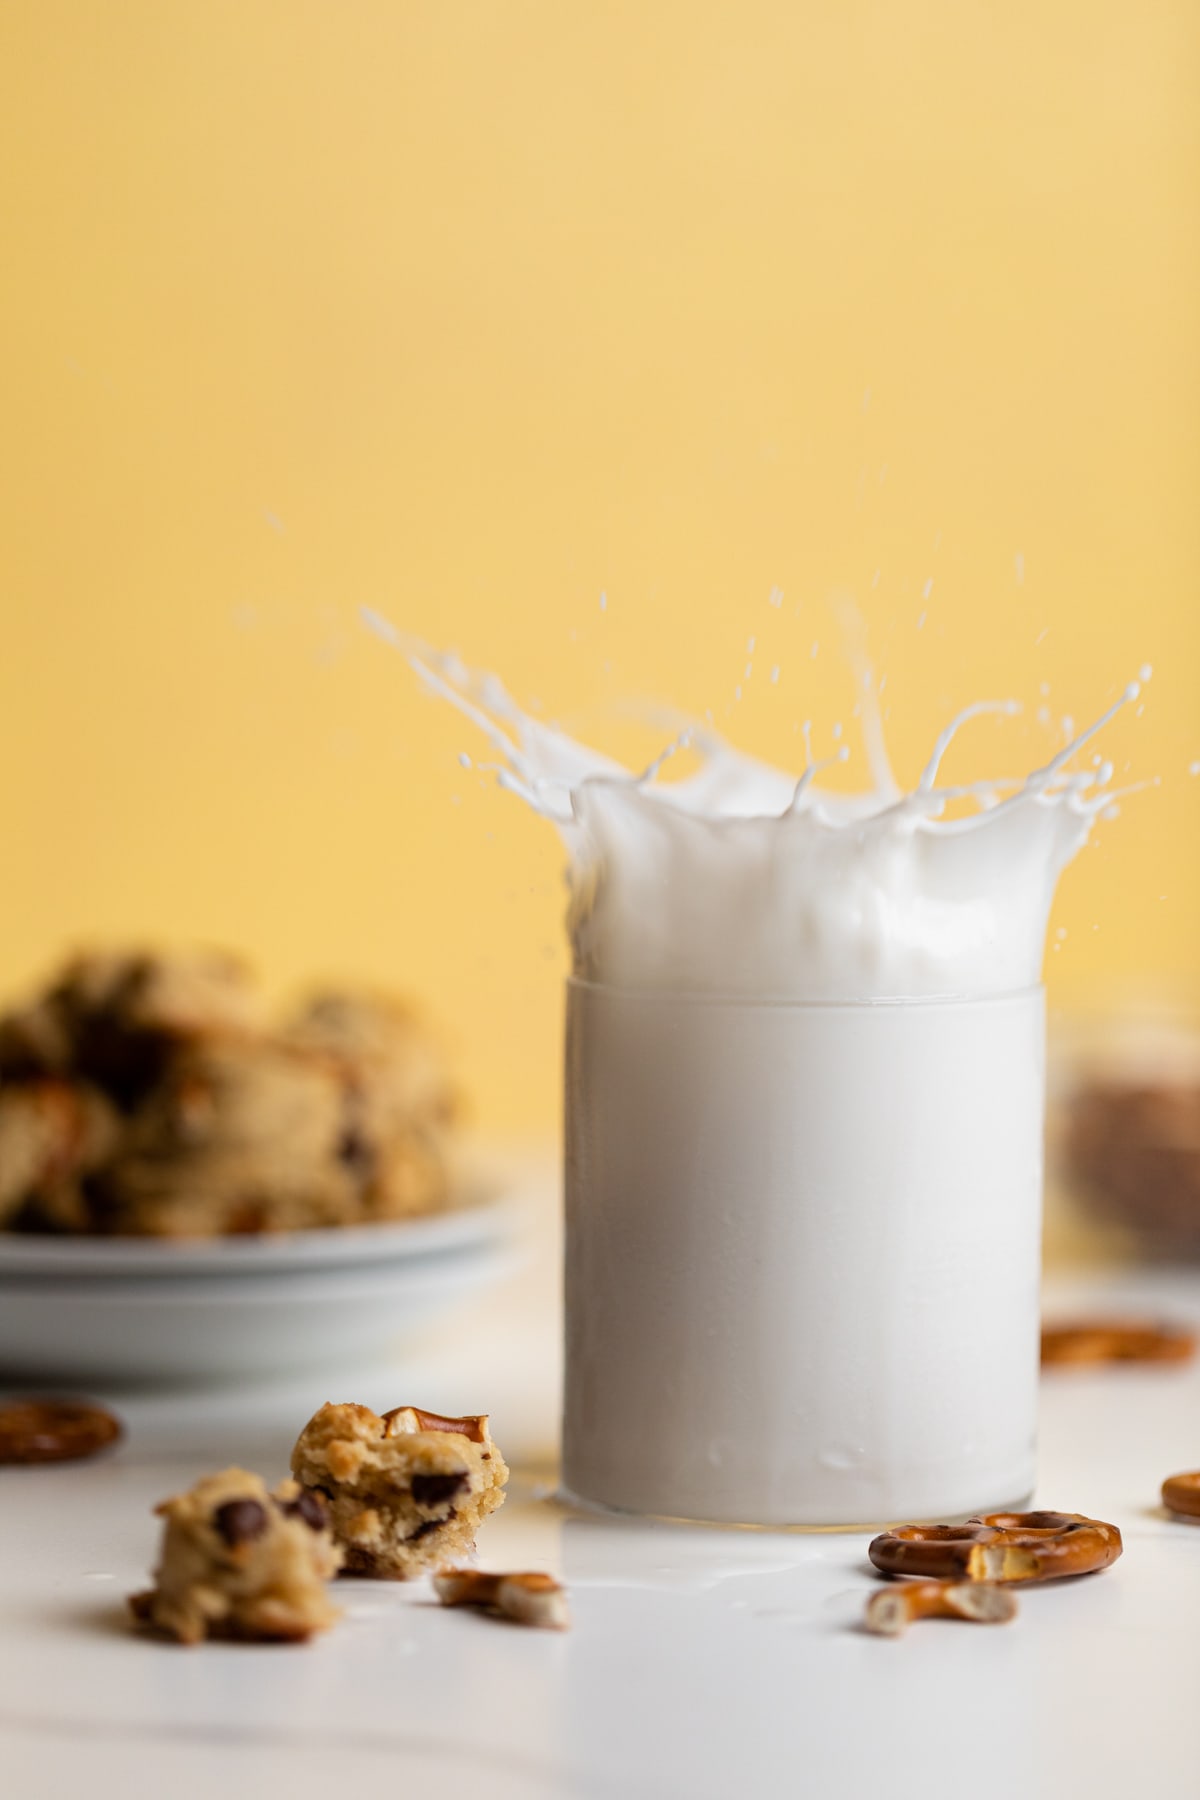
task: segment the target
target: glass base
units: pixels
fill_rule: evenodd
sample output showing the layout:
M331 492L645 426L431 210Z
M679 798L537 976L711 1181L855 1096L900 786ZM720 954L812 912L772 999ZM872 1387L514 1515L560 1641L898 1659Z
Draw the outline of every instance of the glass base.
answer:
M559 1505L614 1521L650 1523L714 1530L796 1535L876 1534L902 1526L960 1525L985 1513L1021 1512L1029 1509L1033 1496L1032 1492L967 1512L915 1518L903 1516L866 1521L830 1524L762 1524L749 1521L710 1520L665 1514L636 1512L589 1500L560 1484L550 1497Z

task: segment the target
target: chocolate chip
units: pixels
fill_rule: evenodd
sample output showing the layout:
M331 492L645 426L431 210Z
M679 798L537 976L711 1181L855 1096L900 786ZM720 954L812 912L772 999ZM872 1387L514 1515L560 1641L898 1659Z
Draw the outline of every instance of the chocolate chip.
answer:
M268 1514L266 1508L254 1499L237 1499L225 1503L216 1510L213 1521L215 1528L226 1544L232 1547L254 1540L266 1530L268 1525Z
M355 1126L348 1126L342 1133L337 1148L338 1158L350 1171L364 1179L368 1178L373 1171L376 1159L373 1147L362 1133Z
M446 1520L432 1519L424 1521L409 1534L404 1541L408 1543L416 1542L438 1528Z
M319 1531L325 1528L329 1520L328 1510L322 1498L317 1493L304 1488L297 1497L283 1504L282 1510L289 1516L299 1516L313 1531Z
M412 1477L411 1489L413 1498L418 1506L436 1505L451 1499L470 1483L467 1471L457 1471L452 1473L416 1474Z

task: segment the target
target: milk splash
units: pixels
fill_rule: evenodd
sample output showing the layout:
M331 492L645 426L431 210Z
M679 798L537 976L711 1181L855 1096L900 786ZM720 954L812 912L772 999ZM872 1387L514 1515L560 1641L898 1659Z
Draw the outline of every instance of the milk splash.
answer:
M1020 711L1018 702L974 702L945 727L914 790L902 791L889 768L870 668L858 669L872 785L861 794L837 795L818 786L820 771L849 752L814 761L806 727L806 765L798 777L741 753L704 723L674 719L677 734L644 770L632 771L523 712L496 678L426 645L364 608L365 623L404 654L426 687L472 720L498 755L497 780L557 828L568 849L569 931L575 978L625 988L694 992L783 1001L875 1001L993 995L1029 989L1038 983L1048 916L1058 876L1087 840L1094 820L1117 800L1109 762L1073 772L1072 759L1141 689L1135 680L1106 712L1040 768L1019 780L939 786L939 768L956 733L974 716ZM657 781L664 764L685 745L699 756L699 768L678 782ZM945 817L952 802L971 807L965 816Z

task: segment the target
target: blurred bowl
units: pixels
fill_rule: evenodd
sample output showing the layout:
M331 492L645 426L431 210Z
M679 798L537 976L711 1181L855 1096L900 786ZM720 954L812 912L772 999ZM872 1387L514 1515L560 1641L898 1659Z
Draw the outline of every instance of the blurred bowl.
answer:
M1118 1228L1127 1235L1130 1250L1144 1258L1200 1258L1200 1037L1191 1015L1160 1008L1152 1012L1114 1012L1070 1020L1052 1039L1048 1148L1051 1175L1080 1214L1101 1226Z
M518 1259L519 1214L512 1196L478 1182L451 1212L395 1223L296 1233L288 1236L183 1242L144 1239L10 1238L0 1240L0 1376L29 1379L146 1386L259 1378L311 1366L353 1362L384 1351L508 1272Z

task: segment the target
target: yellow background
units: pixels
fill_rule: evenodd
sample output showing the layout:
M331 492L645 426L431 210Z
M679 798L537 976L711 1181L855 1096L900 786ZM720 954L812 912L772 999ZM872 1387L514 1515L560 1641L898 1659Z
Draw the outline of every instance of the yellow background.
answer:
M1050 959L1055 994L1070 1003L1107 981L1188 986L1197 976L1200 630L1200 11L1177 0L799 5L330 0L13 0L0 15L2 712L5 852L0 988L11 990L86 936L201 937L245 946L277 987L313 971L379 976L412 987L447 1024L485 1125L544 1126L556 1113L562 894L556 842L455 754L479 746L356 621L362 602L506 675L518 694L589 725L600 702L635 691L708 707L751 748L794 759L796 720L812 715L820 743L852 703L829 601L852 593L868 621L901 771L912 776L948 713L981 693L1021 695L1022 721L979 725L951 769L1021 769L1059 741L1035 709L1091 717L1147 659L1157 666L1142 717L1125 716L1108 740L1119 763L1164 785L1131 801L1066 878L1053 921L1070 934Z

